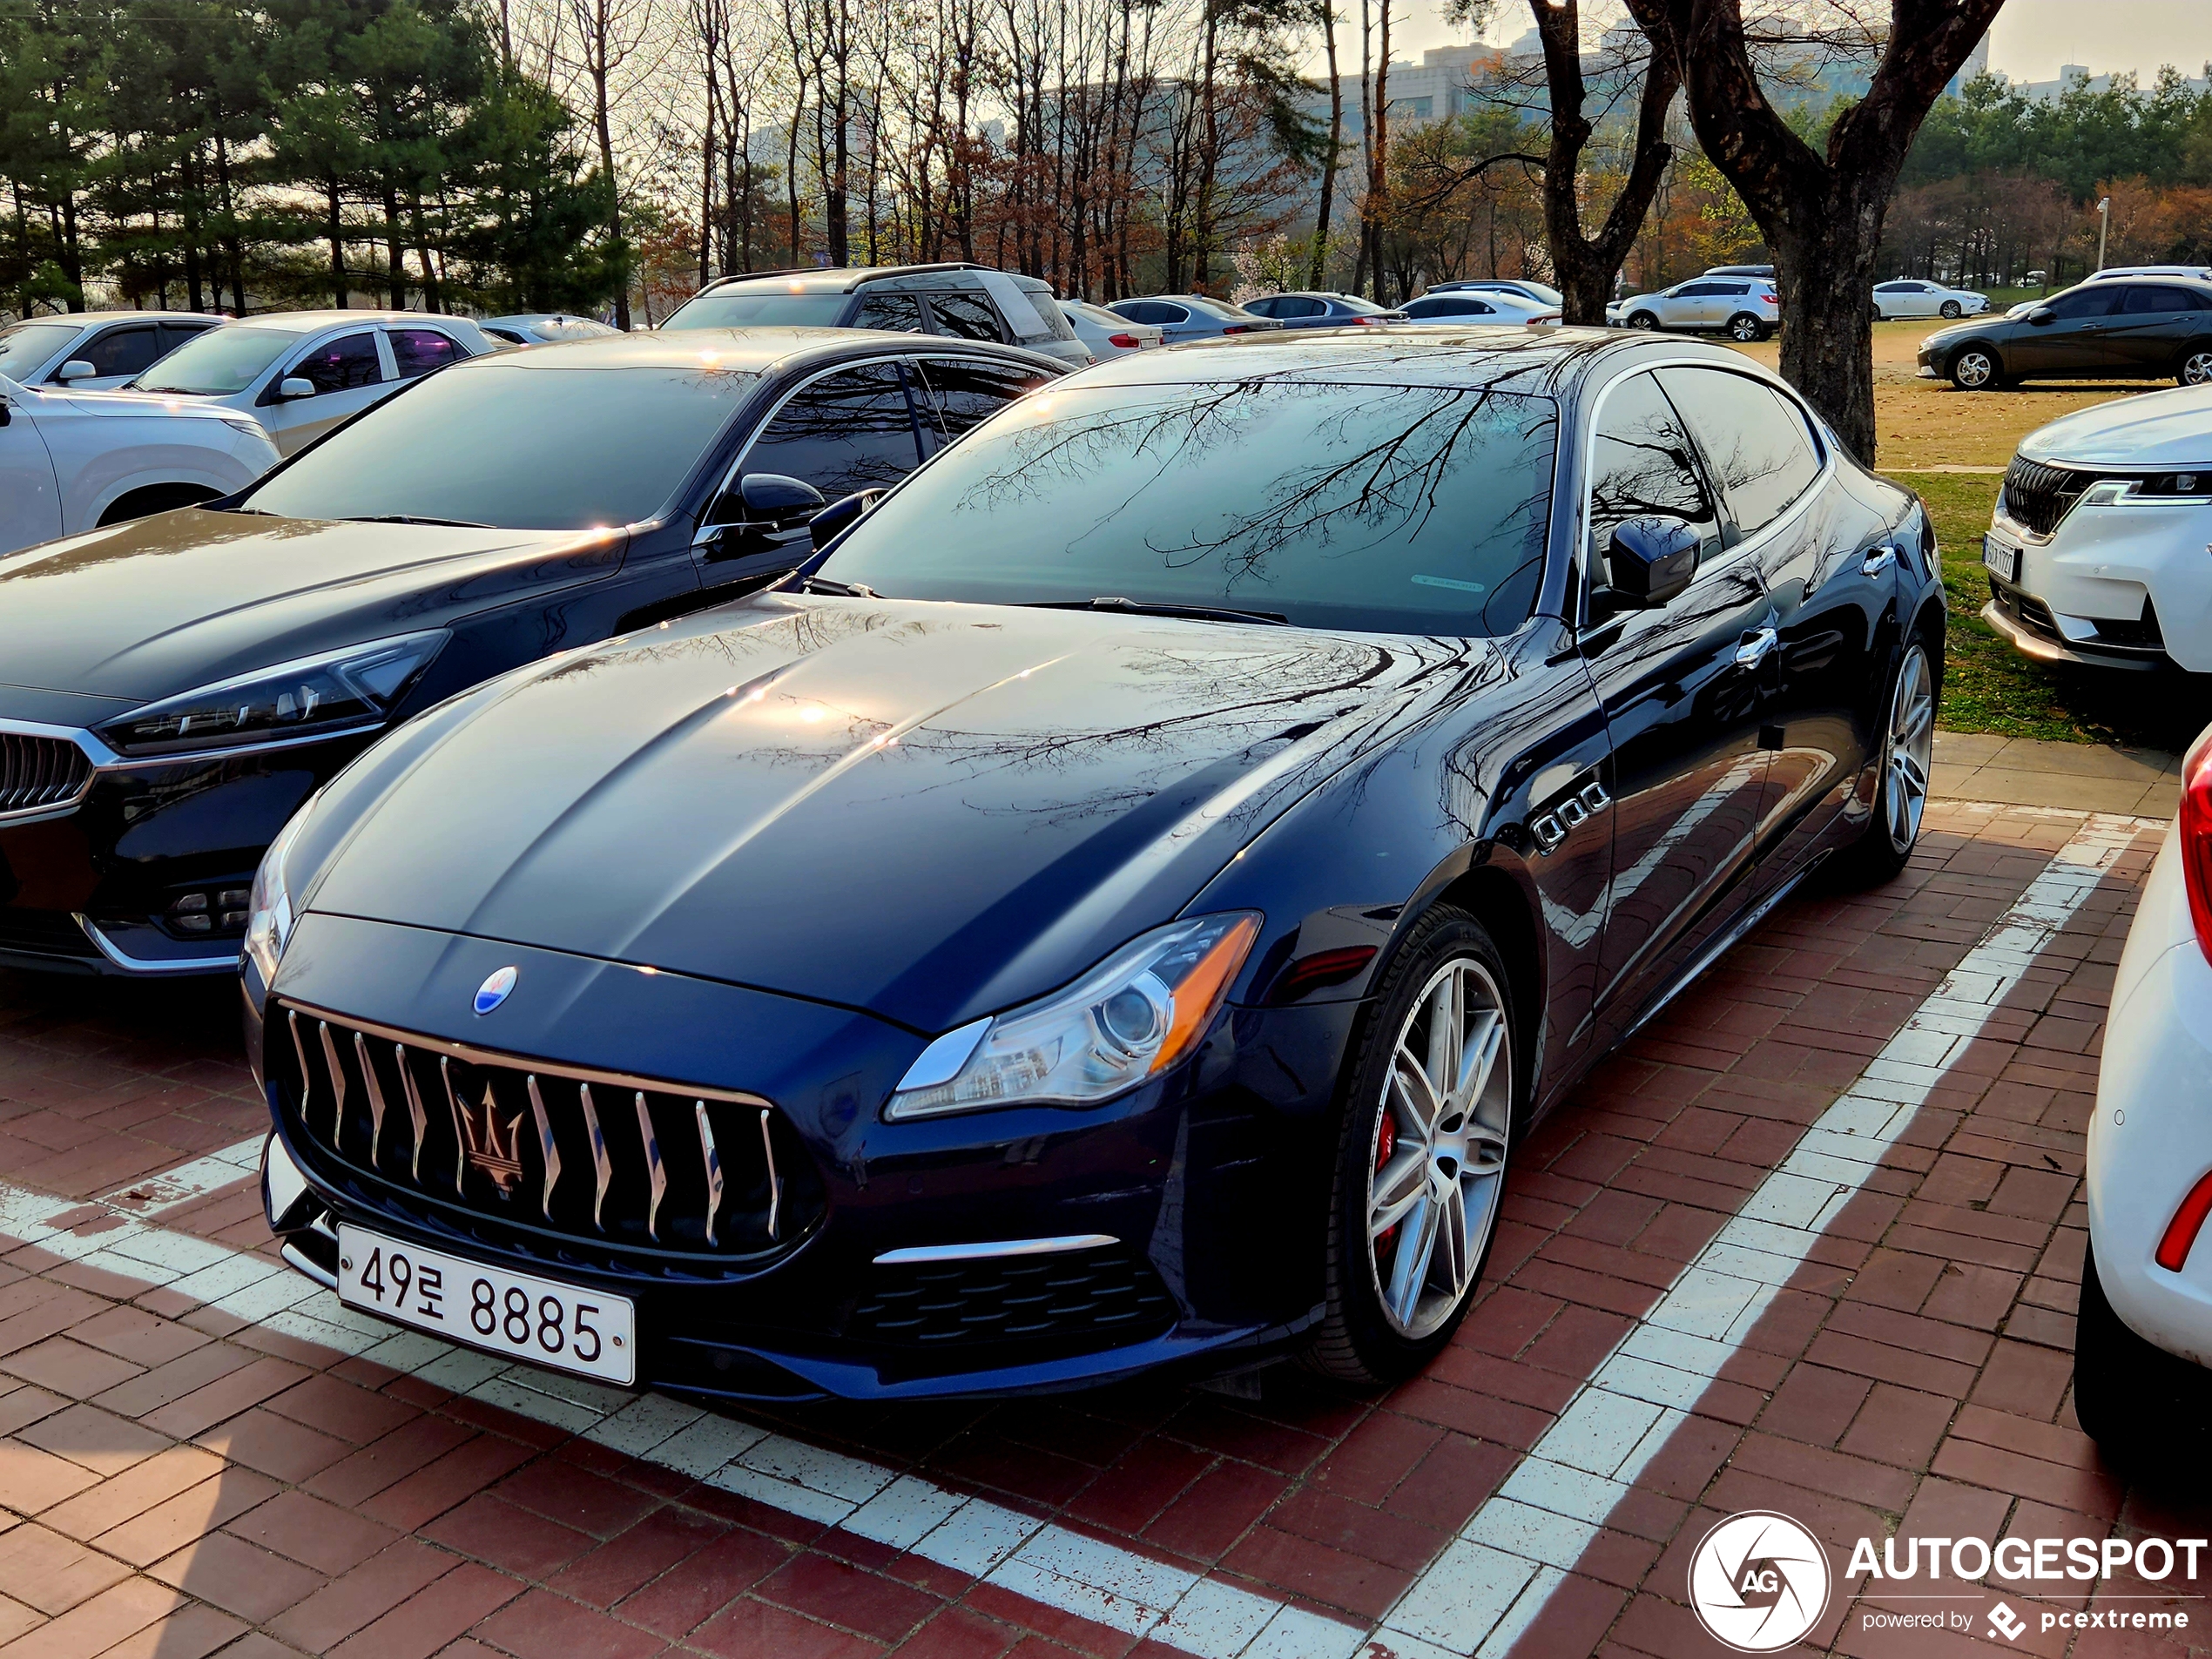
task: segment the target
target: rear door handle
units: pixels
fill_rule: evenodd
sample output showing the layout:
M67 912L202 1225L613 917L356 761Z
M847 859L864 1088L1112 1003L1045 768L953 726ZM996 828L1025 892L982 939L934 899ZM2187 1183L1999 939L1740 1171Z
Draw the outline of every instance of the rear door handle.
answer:
M1862 576L1875 577L1890 568L1897 560L1897 551L1894 546L1884 545L1870 551L1865 557L1861 569Z
M1750 635L1739 645L1735 656L1735 661L1737 665L1748 668L1756 667L1764 660L1777 643L1777 635L1775 628L1764 627Z

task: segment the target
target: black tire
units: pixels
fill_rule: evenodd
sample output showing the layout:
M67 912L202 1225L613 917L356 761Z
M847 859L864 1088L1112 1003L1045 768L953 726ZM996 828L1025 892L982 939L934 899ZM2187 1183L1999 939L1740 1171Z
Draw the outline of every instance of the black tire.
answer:
M1877 791L1867 823L1857 839L1831 860L1831 882L1843 888L1870 887L1892 880L1906 867L1919 835L1927 793L1934 724L1940 697L1940 648L1931 650L1929 641L1918 635L1908 642L1885 689L1883 738L1877 762Z
M1948 320L1956 320L1963 316L1963 309L1959 302L1953 300L1944 300L1939 307L1939 314L1942 318Z
M1979 341L1967 344L1953 354L1945 371L1955 387L1965 391L1982 391L2000 389L2005 383L2001 365L1993 349Z
M2175 374L2177 385L2183 387L2195 387L2212 384L2212 346L2198 345L2189 348L2177 365Z
M1638 311L1630 314L1627 320L1627 326L1632 329L1646 332L1655 331L1660 327L1656 314L1647 311Z
M1764 325L1756 315L1747 313L1739 313L1729 319L1725 330L1730 338L1739 343L1750 343L1764 337Z
M1325 1316L1305 1355L1308 1366L1339 1381L1366 1387L1391 1384L1420 1372L1447 1345L1476 1295L1494 1240L1513 1140L1526 1106L1525 1031L1534 1023L1518 1012L1503 958L1483 923L1462 910L1439 906L1417 921L1383 974L1369 1015L1345 1061L1339 1085L1339 1145L1328 1216ZM1467 1109L1456 1112L1448 1095L1432 1115L1427 1144L1415 1144L1404 1129L1424 1098L1425 1067L1406 1074L1399 1064L1400 1044L1420 1042L1433 1064L1436 1010L1457 995L1459 1024L1465 1055L1491 1055L1487 1067L1447 1068L1467 1081ZM1378 1235L1370 1216L1391 1213L1393 1191L1411 1208ZM1480 1238L1475 1238L1471 1190L1482 1205ZM1384 1257L1395 1278L1392 1290L1384 1285Z
M127 492L109 505L100 516L95 528L103 528L216 499L220 492L196 483L175 482L146 486Z
M2132 1472L2152 1475L2202 1468L2212 1463L2212 1373L2147 1341L2125 1324L2110 1305L2101 1288L2092 1248L2085 1258L2074 1341L2074 1412L2080 1425L2110 1460Z

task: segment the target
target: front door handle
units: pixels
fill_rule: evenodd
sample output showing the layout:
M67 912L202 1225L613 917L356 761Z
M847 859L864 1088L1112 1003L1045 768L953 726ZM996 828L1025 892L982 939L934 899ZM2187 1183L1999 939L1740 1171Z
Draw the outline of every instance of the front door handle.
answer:
M1764 627L1743 638L1736 653L1735 661L1737 665L1753 669L1762 663L1777 643L1777 631L1770 627Z
M1875 549L1865 555L1861 568L1861 575L1871 577L1880 575L1896 562L1897 551L1894 546L1885 545Z

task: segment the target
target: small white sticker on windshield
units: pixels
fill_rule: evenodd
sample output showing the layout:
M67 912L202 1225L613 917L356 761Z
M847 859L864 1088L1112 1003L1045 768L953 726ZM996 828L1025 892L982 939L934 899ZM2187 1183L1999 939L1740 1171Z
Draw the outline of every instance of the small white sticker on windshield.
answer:
M1415 584L1477 593L1487 591L1486 584L1482 583L1426 574L1415 574L1410 579Z

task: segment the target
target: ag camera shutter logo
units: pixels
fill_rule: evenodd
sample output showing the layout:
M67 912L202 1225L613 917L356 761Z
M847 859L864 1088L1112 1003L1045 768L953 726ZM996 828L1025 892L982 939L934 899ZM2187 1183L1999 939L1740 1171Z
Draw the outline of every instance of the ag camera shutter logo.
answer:
M1832 1585L1826 1550L1801 1524L1779 1513L1754 1511L1730 1515L1710 1529L1698 1545L1689 1572L1689 1597L1693 1608L1707 1632L1727 1647L1745 1653L1772 1653L1793 1645L1811 1631L1825 1610Z

